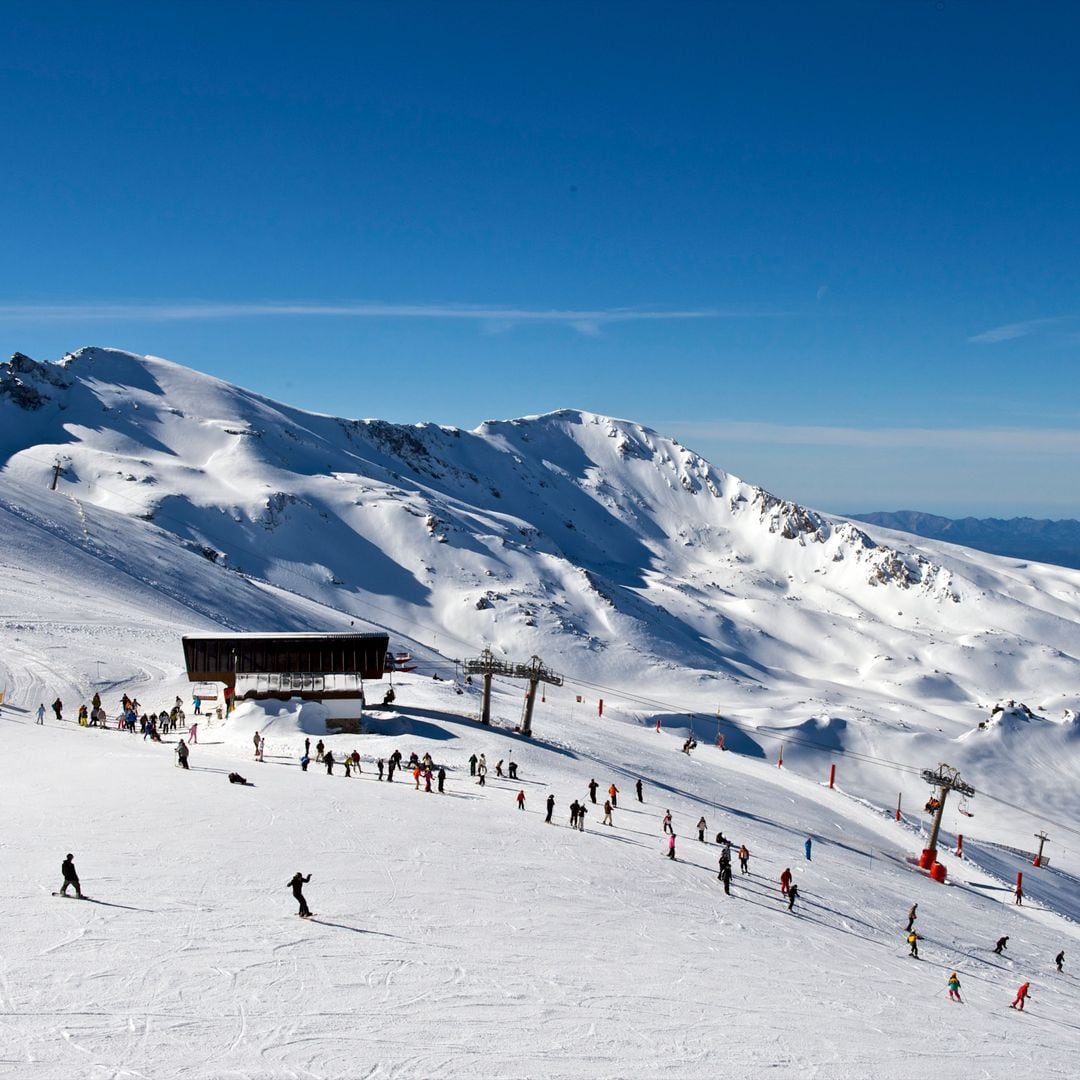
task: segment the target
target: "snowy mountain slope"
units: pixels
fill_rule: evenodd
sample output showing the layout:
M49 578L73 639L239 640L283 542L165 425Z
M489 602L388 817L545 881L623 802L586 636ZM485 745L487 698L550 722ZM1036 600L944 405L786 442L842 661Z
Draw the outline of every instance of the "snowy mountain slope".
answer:
M113 350L84 349L53 365L17 357L0 368L0 513L28 531L9 556L23 576L68 593L80 609L109 610L134 588L131 612L160 612L160 649L139 638L148 679L180 676L173 633L222 625L243 629L330 628L363 619L379 624L442 673L486 644L513 660L539 654L590 700L605 698L608 714L634 722L662 713L669 727L711 732L717 710L749 753L776 755L778 732L803 738L792 763L818 772L831 747L904 764L965 763L970 744L960 740L1001 700L1016 698L1052 715L1079 706L1080 631L1075 620L1080 574L1055 567L1027 567L898 534L862 529L777 498L716 469L683 446L630 422L570 411L483 425L475 431L346 420L302 412L168 362ZM1077 817L1072 741L1053 754L1020 736L1007 751L1018 772L978 758L975 785L1014 794L1029 755L1047 783L1046 814ZM844 778L851 789L889 806L903 781L852 758ZM3 673L13 687L43 650L34 640ZM90 672L56 664L51 676L84 695ZM34 547L48 530L71 566L56 584L53 549ZM63 466L56 493L49 490L55 461Z
M0 910L0 1053L11 1074L26 1077L121 1075L247 1076L730 1077L908 1078L946 1065L961 1076L1066 1078L1080 1049L1080 987L1072 967L1080 953L1075 878L1064 877L1047 906L1013 907L1008 882L952 860L952 887L933 884L906 861L921 841L911 831L837 792L761 761L703 746L692 758L678 752L679 737L637 725L566 718L557 692L538 712L538 737L531 742L462 717L451 685L407 675L398 681L405 708L371 716L367 735L324 736L335 753L358 749L365 760L360 778L296 767L303 736L290 709L244 706L226 723L203 721L189 773L174 767L172 748L122 733L48 722L41 728L8 713L0 726L5 756L23 762L0 791L5 827ZM449 769L447 795L418 792L408 776L379 784L372 762L394 748L431 754ZM612 828L590 802L585 833L567 829L567 805L592 779L621 788ZM735 873L730 897L716 880L717 830L751 849L750 876ZM66 851L73 851L90 904L50 897ZM306 891L316 918L299 921L286 883L297 870L313 875ZM921 961L907 957L903 913L918 902ZM482 751L493 771L485 789L470 780L467 757ZM789 913L776 881L787 865L802 895ZM669 862L659 820L667 808L674 814L677 860ZM252 762L250 736L256 728L268 735L267 761ZM1007 1008L1025 979L1033 992L1024 1016ZM497 779L493 764L514 757L521 782ZM958 970L965 1004L946 1000L945 979ZM548 792L558 800L552 825L542 820ZM254 788L227 784L231 769L247 775ZM698 843L694 826L703 814L710 844ZM644 804L632 795L635 777L644 776ZM1011 939L1004 957L991 950L1003 933ZM1054 971L1053 956L1065 949L1065 973ZM802 854L806 835L814 837L812 862ZM524 813L513 802L519 787L527 793Z

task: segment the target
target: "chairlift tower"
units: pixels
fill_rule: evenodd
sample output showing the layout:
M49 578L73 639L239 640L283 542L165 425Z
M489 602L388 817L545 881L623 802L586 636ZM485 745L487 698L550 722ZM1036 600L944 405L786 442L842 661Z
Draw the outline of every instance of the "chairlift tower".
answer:
M947 796L950 791L955 791L964 797L973 797L976 789L962 780L959 771L945 764L940 764L937 770L923 770L921 776L929 784L938 788L940 794L928 843L919 860L920 868L931 870L931 876L940 881L944 881L945 875L944 866L937 862L937 842L943 817ZM940 867L940 871L935 873L934 866Z
M519 730L522 735L531 736L531 724L537 686L542 682L557 686L563 685L563 678L545 667L541 659L535 655L527 663L516 663L496 658L489 647L485 647L480 657L464 660L463 670L466 675L484 675L484 684L481 715L481 723L490 725L490 706L491 680L494 675L529 680L522 721Z

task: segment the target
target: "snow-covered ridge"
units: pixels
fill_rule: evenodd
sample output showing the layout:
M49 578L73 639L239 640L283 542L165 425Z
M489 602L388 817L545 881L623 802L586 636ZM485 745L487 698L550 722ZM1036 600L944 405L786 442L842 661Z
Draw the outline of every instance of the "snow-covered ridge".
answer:
M804 722L817 713L842 719L845 745L872 742L883 728L932 731L952 741L986 717L987 703L1012 698L1075 709L1080 682L1079 573L1055 568L1029 567L896 533L864 528L781 498L717 468L675 440L626 420L573 410L484 423L475 430L311 414L162 359L88 347L49 364L18 356L0 368L0 508L139 583L174 602L188 593L192 629L213 618L236 629L322 628L335 619L366 619L448 658L471 655L486 645L513 659L539 654L551 668L628 694L662 699L677 714L723 712L745 725Z

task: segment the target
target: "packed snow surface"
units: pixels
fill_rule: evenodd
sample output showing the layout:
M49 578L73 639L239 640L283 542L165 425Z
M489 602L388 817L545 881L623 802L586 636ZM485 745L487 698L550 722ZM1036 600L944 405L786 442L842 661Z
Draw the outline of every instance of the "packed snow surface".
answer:
M18 356L0 368L0 662L3 842L0 966L0 1074L16 1076L716 1076L919 1077L936 1068L964 1076L1074 1076L1077 1047L1077 714L1080 696L1079 572L1012 561L833 519L755 488L637 424L570 410L463 431L309 415L162 360L87 348L54 365ZM363 734L332 734L340 710L289 702L243 704L228 720L202 719L188 772L175 766L175 742L75 725L74 710L98 690L113 721L123 692L156 710L189 693L179 641L184 632L337 630L385 628L416 670L395 676L396 705L365 712ZM455 662L484 648L515 662L536 655L566 679L537 702L532 741L516 735L523 685L497 679L492 727L479 725L479 696ZM958 766L977 796L948 802L940 848L950 883L934 884L912 864L926 840L924 768ZM379 783L373 763L394 749L430 755L449 772L445 794L416 791L410 774ZM364 759L360 777L297 764L305 736ZM716 876L718 831L752 852L726 897ZM69 850L91 902L53 897ZM307 872L314 920L299 920L286 881ZM600 783L583 833L568 829L568 804ZM905 913L918 901L919 961L907 956ZM777 879L791 867L802 896L789 913ZM35 724L37 706L61 697L66 719ZM1050 866L1031 867L1034 832L1046 830ZM660 818L672 810L678 859L669 861ZM608 784L620 788L612 827L600 824ZM488 784L469 777L470 754L487 755ZM1033 996L1023 1016L1007 1006L1024 980ZM965 1004L947 1001L945 979L958 971ZM251 759L254 731L267 738L265 761ZM1012 903L1016 872L1024 872L1024 906ZM512 756L520 782L494 775ZM557 799L552 825L542 819L548 793ZM961 832L966 859L950 855Z

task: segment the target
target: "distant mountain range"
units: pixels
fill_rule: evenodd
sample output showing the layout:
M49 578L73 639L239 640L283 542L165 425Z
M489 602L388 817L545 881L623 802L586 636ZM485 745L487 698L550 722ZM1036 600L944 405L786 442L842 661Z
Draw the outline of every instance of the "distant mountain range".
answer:
M1080 519L1051 520L1022 517L1007 519L970 517L954 519L928 513L905 511L852 514L851 518L873 525L957 544L995 554L1080 569Z

